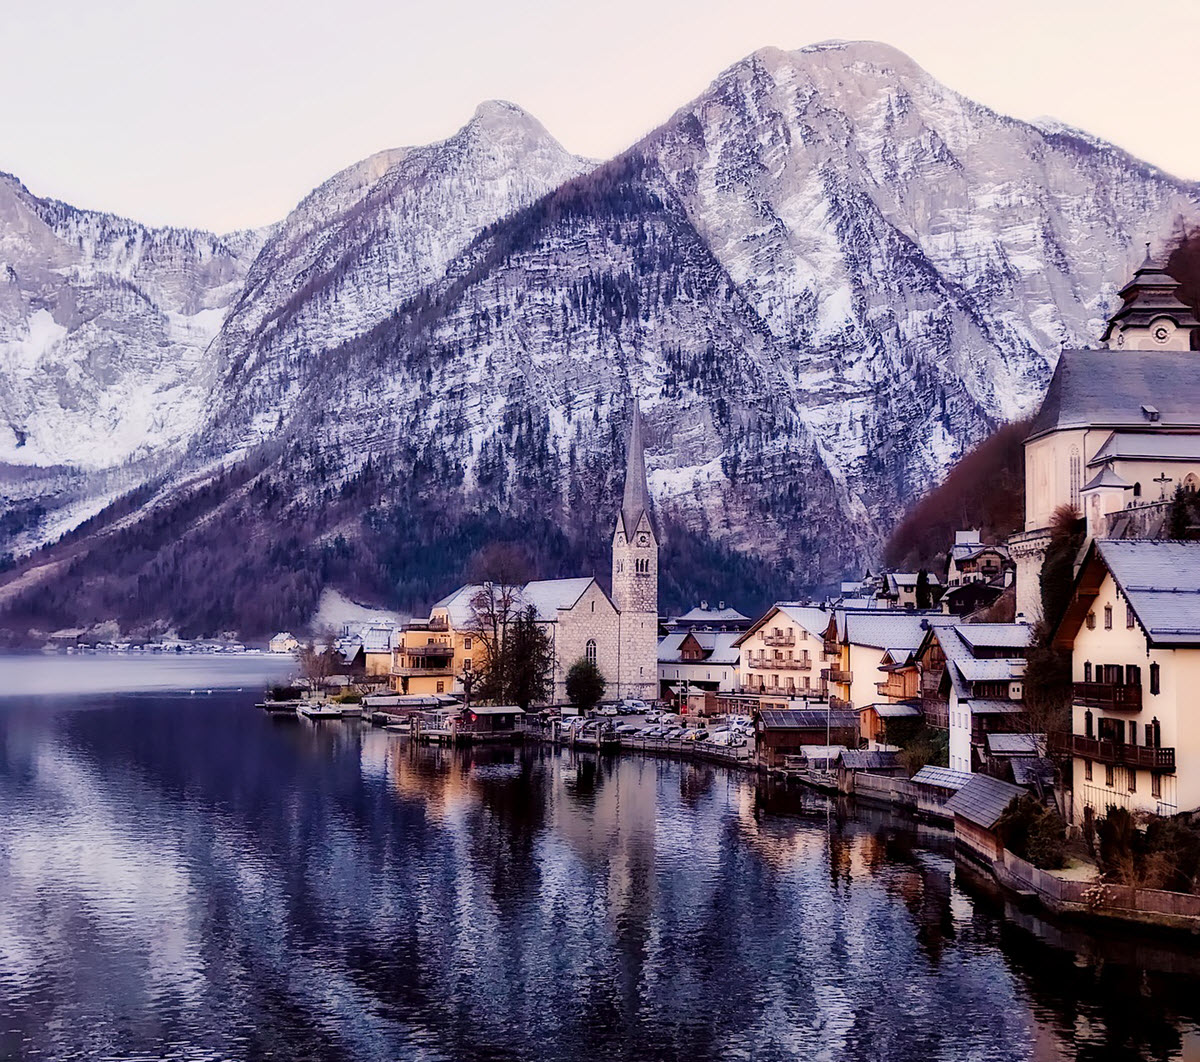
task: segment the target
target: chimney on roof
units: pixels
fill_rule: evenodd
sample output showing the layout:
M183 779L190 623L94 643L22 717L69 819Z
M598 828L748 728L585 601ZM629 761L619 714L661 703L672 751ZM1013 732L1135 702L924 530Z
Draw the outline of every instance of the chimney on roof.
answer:
M721 610L724 610L726 606L724 600L720 600L718 604L718 608Z
M703 611L707 611L709 607L709 604L707 600L701 600L700 605L700 609Z

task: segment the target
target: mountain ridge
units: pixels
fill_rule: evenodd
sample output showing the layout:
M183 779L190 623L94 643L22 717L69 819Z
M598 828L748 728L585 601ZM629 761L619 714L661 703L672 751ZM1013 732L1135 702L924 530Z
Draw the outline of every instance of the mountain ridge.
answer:
M459 132L435 145L382 152L343 170L304 199L263 244L209 351L215 374L202 420L153 505L173 505L171 482L254 461L254 475L210 510L209 522L236 519L265 549L245 578L294 580L309 563L324 583L402 605L457 579L468 558L429 557L414 567L403 544L437 551L436 532L467 547L511 518L529 521L555 575L596 561L620 463L623 409L640 393L650 429L649 480L681 564L734 572L753 595L821 586L878 554L893 523L956 459L1000 424L1027 414L1039 399L1059 348L1094 338L1146 229L1160 242L1200 212L1198 188L1083 139L1004 117L953 92L889 45L850 43L752 53L625 152L602 164L570 155L526 112L502 102L485 103ZM91 592L56 589L54 605L19 613L37 625L57 622ZM180 589L150 563L121 577L164 582L159 600ZM298 591L280 625L294 624L317 583ZM670 593L723 596L682 576ZM275 507L267 514L242 504L256 492ZM219 543L206 543L213 569L222 568ZM287 541L296 561L269 560Z

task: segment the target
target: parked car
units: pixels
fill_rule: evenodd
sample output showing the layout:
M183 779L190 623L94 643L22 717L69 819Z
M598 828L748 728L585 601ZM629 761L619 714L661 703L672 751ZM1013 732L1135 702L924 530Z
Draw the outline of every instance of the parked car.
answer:
M619 714L617 706L611 705L603 705L597 711L597 715L605 717L614 717Z
M668 740L676 740L682 738L682 737L686 731L686 727L671 727L664 732L663 737Z
M692 742L699 742L706 741L709 737L709 732L703 728L695 728L688 731L684 736L684 740Z

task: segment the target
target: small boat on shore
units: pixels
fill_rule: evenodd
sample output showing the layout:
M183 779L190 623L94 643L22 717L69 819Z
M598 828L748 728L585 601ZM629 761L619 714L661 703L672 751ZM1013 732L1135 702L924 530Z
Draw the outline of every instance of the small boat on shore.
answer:
M312 702L306 702L299 705L295 710L300 716L314 721L325 720L341 719L343 715L343 709L342 705Z

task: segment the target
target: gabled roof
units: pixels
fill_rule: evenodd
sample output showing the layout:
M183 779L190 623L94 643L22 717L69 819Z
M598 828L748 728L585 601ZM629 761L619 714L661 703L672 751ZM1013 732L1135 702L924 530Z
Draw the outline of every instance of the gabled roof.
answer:
M1106 574L1111 575L1153 647L1200 647L1200 542L1133 540L1124 541L1096 540L1090 545L1077 574L1070 603L1055 633L1055 644L1068 648L1072 646Z
M697 631L676 631L665 636L659 641L657 658L660 663L735 665L739 662L740 655L735 644L740 637L739 632ZM706 654L702 661L681 659L682 645L689 637L695 641Z
M718 624L733 622L746 622L749 618L732 607L719 608L708 608L697 606L680 616L676 618L677 622Z
M392 628L378 627L364 627L361 633L362 644L365 652L370 653L385 653L391 651L394 632Z
M1145 427L1148 423L1142 406L1157 407L1161 427L1200 427L1200 356L1178 351L1067 350L1062 353L1043 402L1030 430L1029 440L1054 430L1073 428L1113 428Z
M815 638L823 638L830 621L831 614L828 610L815 606L807 606L784 603L776 603L760 618L753 623L748 629L737 636L734 644L739 646L747 640L775 617L781 614Z
M1010 554L1006 545L995 544L970 543L972 544L955 544L951 550L951 557L958 563L972 559L985 553L992 552L996 553L1004 559L1009 559Z
M517 589L514 596L513 614L533 604L540 622L557 622L559 609L569 609L575 605L595 580L589 577L532 581ZM464 628L470 624L474 613L472 602L485 588L484 584L466 584L434 604L433 609L445 609L454 628Z
M965 658L953 660L952 664L967 682L983 682L1010 681L1021 678L1025 672L1026 661L1022 658L978 658L970 656Z
M945 810L983 829L992 829L1012 800L1024 795L1026 791L1016 786L987 775L974 774L969 781L946 802Z

